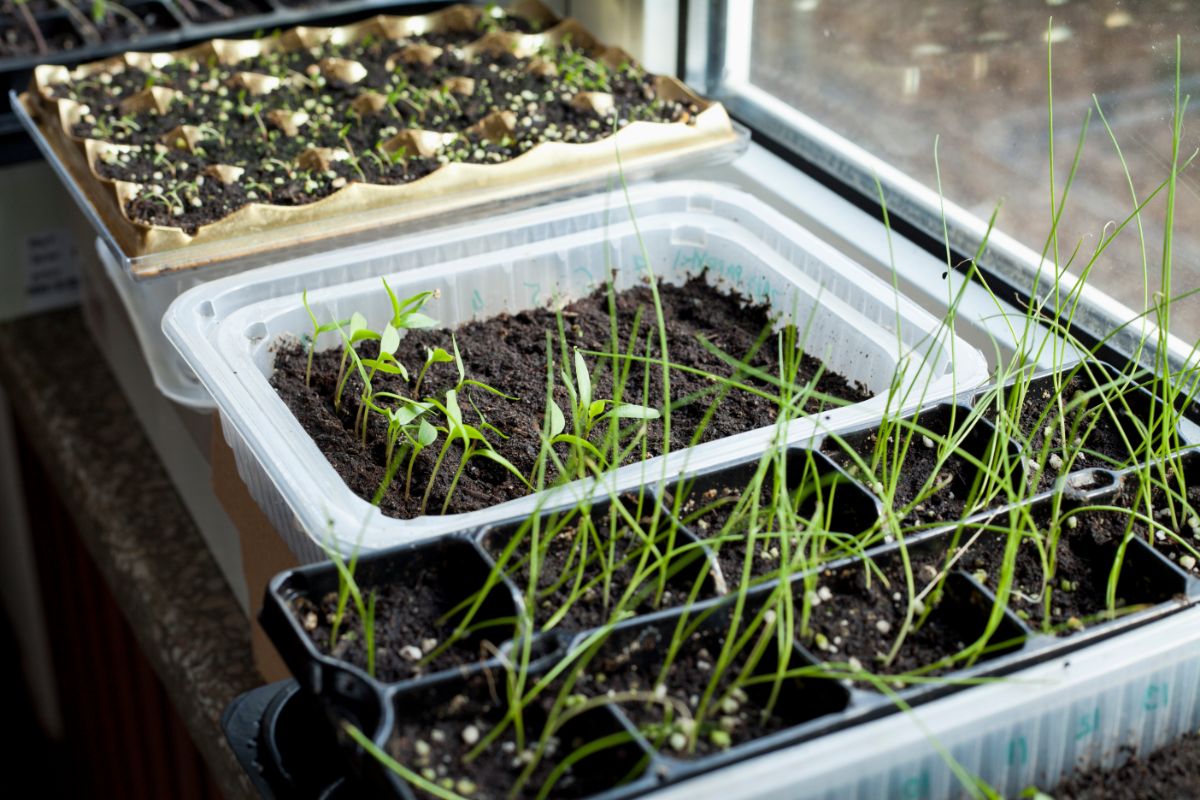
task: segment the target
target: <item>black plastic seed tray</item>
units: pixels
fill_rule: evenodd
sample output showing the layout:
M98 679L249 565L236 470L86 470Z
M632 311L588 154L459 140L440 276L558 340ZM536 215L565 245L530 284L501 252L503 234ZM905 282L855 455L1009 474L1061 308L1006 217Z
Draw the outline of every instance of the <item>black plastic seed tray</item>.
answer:
M436 672L389 683L370 678L360 667L318 651L293 609L300 598L318 598L336 589L338 577L332 565L316 565L281 574L269 586L261 621L301 684L321 698L331 718L346 717L364 729L383 750L399 727L450 698L470 697L503 671L508 644L499 646L500 657L483 658L497 650L480 647L478 657ZM596 729L624 730L631 739L625 750L600 756L584 773L629 779L620 786L600 786L595 797L632 797L776 749L805 741L898 711L898 703L871 682L812 678L788 682L774 710L780 722L769 733L696 758L681 758L668 743L653 741L622 707L591 718ZM935 682L888 687L912 707L964 690L981 677L1006 675L1166 616L1200 601L1200 574L1189 572L1140 539L1127 541L1118 593L1128 611L1112 619L1087 619L1043 633L1007 607L979 660L963 669L946 665ZM915 564L927 555L945 567L940 603L930 599L929 621L969 642L980 639L995 601L986 573L962 560L963 547L974 533L988 537L986 525L1017 510L1037 516L1060 504L1063 509L1106 503L1119 496L1138 474L1093 468L1068 475L1055 491L1041 493L1016 507L1004 506L973 514L964 524L931 529L904 544ZM381 587L389 581L411 582L418 574L441 584L446 612L482 584L519 520L362 557L356 574L363 587ZM681 587L695 583L696 570L710 569L712 580L700 581L700 597L685 610L671 607L618 622L601 645L601 651L637 639L642 672L648 671L682 614L701 621L701 631L721 631L732 609L720 561L686 526L676 531L693 556L675 570ZM813 471L827 485L834 484L847 509L832 514L850 533L868 527L880 508L872 493L821 453L794 447L788 453L788 464L818 465ZM633 513L669 515L674 494L745 483L751 465L747 461L682 479L655 491L647 490ZM411 788L374 759L360 752L350 757L353 772L373 790L411 798ZM788 589L798 601L813 587L862 570L862 556L848 556L828 563L816 573L792 575ZM568 624L539 637L535 673L562 657L573 635L576 647L596 631ZM794 644L789 664L840 663L833 636ZM1092 544L1085 531L1064 536L1075 560L1097 567L1112 563L1113 552ZM525 602L516 585L506 578L494 585L486 600L501 617ZM921 424L931 430L965 409L941 406L922 413ZM900 542L874 545L865 555L885 566L900 555ZM777 578L753 585L748 592L750 608L781 587ZM1200 482L1200 461L1188 460L1184 471L1187 481ZM595 504L592 515L607 513L607 501ZM769 670L777 652L764 659L759 668ZM544 512L551 529L558 510ZM603 670L611 680L616 668ZM847 432L846 440L865 433ZM789 468L789 478L802 470Z
M286 680L260 687L235 698L222 715L222 729L239 763L262 798L290 798L298 800L350 800L367 796L345 773L337 741L330 733L325 711L314 696L301 690L295 680Z
M143 34L126 23L121 32L128 30L129 36L115 35L100 42L85 34L78 18L56 5L31 3L31 10L51 48L50 52L40 55L35 49L25 54L0 55L0 94L9 97L11 91L22 92L28 84L34 67L46 63L70 66L102 59L131 50L152 51L171 51L208 39L242 37L275 29L318 22L329 24L400 8L407 14L423 13L447 6L452 3L421 0L221 0L222 4L233 9L237 15L227 19L216 12L217 4L200 0L189 0L200 16L199 21L191 19L177 0L135 0L121 5L143 20L148 30ZM35 151L5 100L0 108L0 165L33 158ZM0 37L8 31L27 31L14 8L12 15L0 19ZM89 19L90 3L80 5L82 19Z

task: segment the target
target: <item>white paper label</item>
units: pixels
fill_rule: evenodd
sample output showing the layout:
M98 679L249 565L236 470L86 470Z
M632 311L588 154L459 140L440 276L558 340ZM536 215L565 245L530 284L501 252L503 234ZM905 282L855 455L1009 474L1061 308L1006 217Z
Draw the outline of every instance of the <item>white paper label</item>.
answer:
M60 307L77 301L79 294L79 250L72 235L66 229L54 229L26 236L24 244L26 273L25 290L28 311L33 312Z

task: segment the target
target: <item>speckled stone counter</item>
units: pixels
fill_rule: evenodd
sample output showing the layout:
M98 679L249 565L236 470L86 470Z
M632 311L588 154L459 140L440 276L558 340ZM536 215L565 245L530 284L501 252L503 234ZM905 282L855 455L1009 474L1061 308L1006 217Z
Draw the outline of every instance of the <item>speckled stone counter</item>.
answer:
M232 698L262 682L253 668L247 623L187 512L90 337L77 309L41 315L0 325L0 381L7 392L19 426L51 474L81 536L226 798L255 796L221 733L219 720ZM54 366L50 369L41 359L53 354Z

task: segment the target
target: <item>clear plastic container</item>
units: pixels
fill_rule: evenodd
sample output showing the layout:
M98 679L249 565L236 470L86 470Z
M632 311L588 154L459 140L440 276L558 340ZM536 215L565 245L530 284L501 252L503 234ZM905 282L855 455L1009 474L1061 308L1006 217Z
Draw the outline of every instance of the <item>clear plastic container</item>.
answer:
M771 244L755 236L745 224L708 215L660 214L581 233L387 275L398 297L424 290L441 290L426 311L446 325L539 306L553 296L581 296L604 279L606 263L616 267L618 288L635 285L645 272L645 252L656 276L677 283L706 269L710 282L765 301L808 331L805 350L826 360L827 366L880 395L871 400L793 422L788 434L791 441L809 440L818 426L851 425L875 418L884 410L884 397L901 359L911 359L904 378L915 387L907 406L946 398L979 385L987 377L984 356L961 340L953 342L957 368L951 369L950 333L938 321L826 244L764 206L750 204ZM380 548L529 513L544 503L570 501L596 489L582 481L475 512L407 520L389 519L350 491L269 384L273 343L281 336L312 330L299 296L303 288L319 318L342 318L357 310L377 325L391 313L377 275L353 281L358 272L349 264L336 276L325 270L308 275L293 265L200 286L177 299L164 318L164 330L215 400L241 475L252 495L302 563L321 559L323 542L343 550ZM622 468L609 477L617 490L753 453L770 443L774 430L763 428ZM335 334L325 334L318 347L336 346ZM284 280L292 289L280 292L276 280ZM247 302L256 293L270 299Z
M383 275L471 255L514 247L660 213L685 212L736 221L769 244L784 246L777 232L781 216L743 191L726 185L702 181L675 181L660 183L643 183L629 187L628 201L620 189L499 216L482 223L454 226L325 252L260 268L253 279L226 284L221 293L222 308L230 309L246 303L360 277ZM161 318L172 301L189 288L253 268L253 263L234 262L136 280L101 237L95 241L97 252L131 322L156 386L169 400L195 410L212 410L215 406L207 391L163 334Z
M696 797L771 798L802 800L873 800L886 797L914 800L971 796L954 772L952 763L969 775L980 777L1003 797L1016 797L1033 784L1047 792L1073 772L1096 767L1110 768L1124 762L1133 752L1146 754L1200 727L1200 608L1191 608L1099 643L913 709L752 759L653 793L654 800L691 800Z

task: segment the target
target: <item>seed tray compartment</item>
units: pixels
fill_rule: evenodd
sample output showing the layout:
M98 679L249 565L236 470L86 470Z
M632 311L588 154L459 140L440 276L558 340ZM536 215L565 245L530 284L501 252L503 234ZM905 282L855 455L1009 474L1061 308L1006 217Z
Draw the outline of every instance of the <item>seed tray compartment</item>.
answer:
M337 707L361 720L375 720L382 712L378 700L396 682L372 676L361 665L319 648L313 640L327 611L322 600L339 589L338 572L331 564L317 564L283 573L270 583L259 619L291 672L307 691L329 698ZM434 576L431 593L438 599L437 615L448 613L475 591L472 581L483 586L493 564L472 536L455 535L409 547L389 558L362 556L354 573L360 586L409 586ZM419 683L437 683L456 673L471 671L489 658L479 656L479 644L492 638L484 631L455 649L457 663L436 668L408 681ZM484 620L513 618L522 601L511 585L503 580L491 588L480 610ZM500 631L500 643L511 638L511 633ZM348 605L352 619L356 616L352 604ZM408 644L421 645L419 639Z
M1070 418L1074 430L1087 422L1081 418L1089 415L1096 420L1094 427L1085 430L1081 446L1085 452L1078 454L1067 467L1067 472L1079 472L1090 468L1107 469L1116 466L1114 459L1142 461L1147 457L1143 431L1152 414L1157 423L1167 413L1176 415L1174 431L1182 445L1200 444L1200 430L1187 416L1188 410L1166 412L1161 398L1147 390L1142 381L1106 362L1092 362L1092 372L1081 372L1073 365L1066 365L1061 369L1062 378L1055 378L1054 368L1038 370L1027 376L1021 375L1010 377L1001 388L991 384L981 387L971 394L969 402L972 407L986 406L984 417L989 420L995 420L997 404L1006 402L1014 383L1027 380L1026 404L1050 400L1054 395L1054 384L1060 380L1067 384L1078 382L1084 384L1072 393L1097 391L1097 385L1104 387L1112 383L1112 389L1105 390L1118 395L1106 403L1098 398L1092 398ZM1025 455L1036 462L1046 435L1041 431L1029 432L1035 448ZM1061 445L1055 446L1052 439L1047 452L1052 459L1064 452ZM1088 446L1109 448L1119 451L1113 454L1098 452ZM1049 489L1051 483L1042 478L1040 488ZM1131 453L1124 443L1128 441L1135 442Z
M794 446L787 449L783 467L786 473L786 490L793 498L797 492L803 495L797 510L800 517L812 517L814 503L821 502L829 507L827 521L830 531L860 536L877 523L883 511L879 499L832 460L817 450ZM736 506L727 514L723 513L731 501L736 504L760 467L761 455L752 454L730 462L695 471L680 479L667 482L661 489L665 513L698 540L704 540L722 531L722 525L736 510ZM743 566L742 560L721 555L725 546L737 550L741 543L735 542L715 548L711 545L724 592L735 591L740 582ZM775 465L770 464L763 484L771 485L778 480ZM752 570L751 581L757 580Z
M259 687L235 698L222 714L221 728L237 760L262 798L295 798L299 800L345 800L364 797L359 786L355 785L347 775L336 737L329 734L329 722L316 698L302 690L294 680L286 680Z
M973 498L979 468L972 460L995 470L1005 470L996 487L984 487L996 493L1010 487L1016 489L1027 477L1021 447L1012 440L997 442L996 428L985 419L973 415L968 406L947 403L925 407L922 411L896 417L900 424L890 438L910 436L904 462L899 468L902 473L915 467L925 472L938 465L939 451L944 445L949 455L941 461L939 478L949 478L945 489L949 490L945 504L955 504L962 499L962 508L929 509L926 505L939 500L940 489L910 511L910 519L915 516L918 523L930 528L942 527L947 519L954 520L963 518L967 501ZM827 430L820 440L811 443L853 477L862 473L858 461L845 450L851 449L870 470L875 444L880 428L876 421L865 425ZM967 519L988 513L989 508L979 508L980 504L995 506L1000 502L999 497L975 498L975 507L967 515ZM863 486L867 490L878 495L876 488ZM921 523L921 516L927 516L932 521Z
M483 717L494 719L506 710L504 696L494 691L499 688L483 674L475 674L462 681L426 687L402 688L392 696L388 707L391 713L373 738L389 753L401 750L398 756L411 758L405 723L430 711L438 712L437 729L445 734L445 742L431 744L434 751L447 746L464 748L465 730L479 720L478 712L483 710ZM649 791L659 782L651 768L640 766L645 754L637 738L620 714L604 705L575 717L565 724L560 738L569 742L577 736L588 742L598 732L629 735L629 741L604 749L577 762L584 773L601 783L616 783L629 773L636 775L628 783L587 796L609 800ZM355 754L355 768L362 786L369 787L371 796L392 796L413 800L426 795L417 793L365 754ZM523 718L530 730L539 729L539 721L545 718L544 708L526 708ZM511 779L520 773L521 767L505 764L500 774ZM532 680L546 670L547 664L529 673ZM466 699L460 710L454 710L455 702ZM434 760L430 766L442 766Z
M1200 600L1200 565L1187 569L1160 552L1161 538L1153 548L1137 532L1125 550L1124 590L1137 589L1148 607L1112 619L1084 620L1085 625L1066 631L1067 637L1046 634L1017 619L1010 609L1005 612L1009 632L1027 639L1020 653L988 660L990 674L1002 674L1027 665L1028 655L1047 650L1050 658L1168 616ZM1055 492L1042 492L1014 505L1005 505L905 536L909 554L939 551L952 541L959 550L949 568L957 580L969 582L989 604L995 599L992 589L979 583L979 578L962 551L979 538L994 537L986 526L1006 523L1014 510L1027 509L1034 517L1050 514L1056 503L1067 512L1089 506L1121 505L1140 473L1133 468L1118 472L1095 468L1068 473ZM672 500L677 492L704 493L712 487L743 484L757 461L745 458L740 463L698 471L664 484L661 490L667 515L674 514ZM1185 480L1191 488L1200 484L1200 457L1190 453L1180 461ZM899 694L912 704L945 694L944 687L902 689ZM899 552L900 542L867 542L866 556L872 559L886 558ZM879 505L866 487L843 474L838 478L858 491L850 496L871 498L865 514L878 513ZM856 555L835 558L819 572L829 575L861 561ZM761 598L776 590L778 579L761 581L748 589L750 596ZM694 525L682 525L676 517L676 523L712 548L710 537L721 534L720 530L699 531ZM805 450L794 449L786 456L790 463L806 461ZM1061 533L1070 543L1085 539L1070 526ZM790 575L793 585L806 586L804 573ZM1125 579L1139 575L1140 585L1132 586ZM1090 555L1091 560L1111 558L1111 554ZM736 584L727 577L724 582L732 593ZM1200 535L1192 533L1200 549ZM1020 452L1009 442L1010 453ZM820 438L812 446L821 447Z
M602 185L618 167L613 148L619 148L622 164L632 177L690 157L730 152L745 145L721 106L701 99L676 80L660 76L653 81L655 102L684 109L678 119L647 121L633 116L617 131L591 140L568 143L544 135L525 151L513 144L507 157L494 164L483 158L487 147L524 136L521 117L489 96L486 102L494 111L473 125L440 131L411 128L396 134L382 146L389 160L396 151L405 165L417 161L416 178L368 180L361 167L320 189L342 162L358 164L353 147L336 145L325 135L294 159L293 170L310 170L305 199L267 202L239 182L246 167L258 174L259 162L219 164L204 154L201 160L209 180L235 187L200 202L211 190L193 189L198 207L224 210L182 223L188 205L167 200L168 217L134 218L129 211L133 202L161 200L161 180L108 179L104 168L130 155L129 134L100 127L101 108L55 94L55 84L87 82L139 68L152 74L180 59L215 62L225 69L277 53L300 53L313 47L369 40L400 45L415 37L465 30L475 35L482 12L478 7L457 6L423 17L379 17L339 28L297 28L271 40L216 40L181 52L132 54L75 68L39 66L30 90L20 98L25 117L38 125L53 156L65 169L68 185L80 190L100 229L139 277L308 244L317 244L385 226L393 227L521 198ZM632 59L622 51L602 45L574 20L559 20L542 6L528 2L511 16L550 24L543 33L493 32L454 51L475 59L514 52L529 75L536 74L541 48L571 45L618 73ZM222 134L205 132L218 123L204 111L179 110L179 89L155 84L121 101L121 110L158 110L142 120L167 147L193 154L226 147ZM325 57L313 67L364 103L359 118L397 107L372 71L358 61ZM287 125L318 127L308 111L283 111L272 95L291 89L275 74L233 73L267 109L256 118L297 136ZM574 95L602 122L616 112L612 95L586 90ZM451 142L471 139L475 155L460 162ZM475 78L464 79L464 107L474 102ZM222 86L205 89L216 99L230 89ZM430 46L417 43L398 50L401 55ZM378 158L373 141L362 147ZM184 124L166 131L177 115ZM166 124L157 120L168 112L174 115Z
M649 794L659 800L690 800L698 796L718 796L738 800L767 796L814 800L961 796L962 786L932 744L935 740L967 771L982 778L1006 797L1016 796L1029 785L1051 788L1075 770L1114 765L1126 751L1149 752L1200 726L1200 609L1194 608L1077 653L1055 658L1016 674L1008 681L982 685L930 702L904 714L889 714L684 781L659 787ZM333 786L303 787L274 783L265 791L256 737L261 717L248 710L257 695L281 691L298 698L294 682L284 682L284 688L262 687L234 700L222 720L231 746L263 797L370 797L348 774ZM328 722L316 712L305 718L305 731Z
M527 514L540 505L588 495L585 483L555 490L547 502L530 496L471 514L400 521L384 517L351 492L266 381L273 361L270 345L279 335L300 333L312 327L299 301L304 278L288 280L289 293L276 293L273 274L258 285L234 287L232 280L207 284L182 297L167 315L164 328L220 406L224 432L249 491L303 564L323 556L319 545L331 531L346 553L357 543L371 549ZM709 277L756 299L771 299L773 308L812 310L814 322L805 349L825 358L830 367L878 392L887 386L896 362L897 335L871 320L900 321L905 352L929 337L938 337L928 362L908 369L908 380L928 382L926 398L948 397L984 379L983 356L962 341L956 342L957 373L949 371L947 333L928 316L849 260L779 215L767 214L764 221L780 223L771 247L736 222L682 214L641 219L641 233L658 276L677 283L709 266ZM552 295L580 296L605 275L606 260L625 269L617 274L618 288L637 282L642 249L632 225L625 223L536 244L391 275L387 279L397 294L441 288L441 298L430 303L429 313L449 326L493 313L535 307ZM773 432L767 427L617 471L615 492L669 474L761 450ZM309 303L320 316L362 311L370 322L385 312L386 299L375 276L344 284L346 272L332 271L329 285L309 292ZM820 415L822 425L869 419L880 412L880 398ZM796 440L809 439L817 420L805 417L794 424L791 434ZM271 298L249 303L241 299L262 290ZM328 347L329 335L318 340L318 348Z
M29 47L29 52L0 56L0 92L6 95L13 90L19 90L27 81L30 72L40 64L53 59L76 63L103 57L135 45L151 45L178 41L187 24L173 2L162 2L158 0L142 0L121 4L140 19L148 30L140 33L126 18L113 15L117 21L130 35L123 36L115 30L108 40L94 41L94 33L85 29L83 22L92 23L90 9L80 8L78 16L54 5L44 11L33 10L31 15L51 52L38 54L36 42L23 18L14 9L11 19L0 20L0 37L12 35Z

